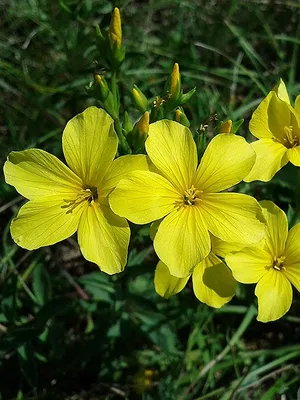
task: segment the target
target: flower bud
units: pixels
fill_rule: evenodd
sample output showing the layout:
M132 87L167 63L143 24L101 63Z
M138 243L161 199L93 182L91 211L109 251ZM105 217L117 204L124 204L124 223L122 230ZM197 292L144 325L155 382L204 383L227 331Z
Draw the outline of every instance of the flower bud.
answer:
M121 18L119 9L115 7L109 28L108 35L109 46L110 48L108 52L108 59L112 67L115 69L119 68L124 59L125 55L125 51L122 44L122 35Z
M136 107L140 112L144 113L147 111L148 105L148 101L146 97L139 88L135 85L134 86L132 90L133 101Z
M124 130L126 135L133 131L133 125L131 121L127 111L125 111L124 116L123 130Z
M108 97L109 91L108 85L104 77L98 74L94 76L94 87L96 96L99 100L103 101Z
M121 48L122 44L122 34L121 19L120 12L118 8L115 8L114 10L109 28L109 32L108 33L109 39L112 45L112 47L116 47L115 46L119 49Z
M221 123L220 130L219 128L219 133L227 133L227 134L232 132L232 120L228 120L226 121Z
M185 126L188 127L190 126L190 123L183 110L180 106L175 112L175 120Z
M179 67L178 63L175 63L171 74L171 85L170 92L172 96L172 97L177 99L179 97L181 90L181 80L180 76Z
M147 110L142 116L135 126L135 130L138 134L141 137L145 137L148 135L149 127L149 113Z

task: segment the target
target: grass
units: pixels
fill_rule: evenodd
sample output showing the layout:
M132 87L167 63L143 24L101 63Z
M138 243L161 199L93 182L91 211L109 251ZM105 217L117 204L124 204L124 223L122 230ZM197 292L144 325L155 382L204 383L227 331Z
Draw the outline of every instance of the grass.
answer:
M153 273L157 260L148 237L149 227L133 227L128 266L124 273L111 277L99 272L96 267L83 259L73 238L51 247L29 252L14 245L9 233L9 222L24 201L3 179L0 183L0 229L1 233L0 290L0 392L3 399L91 400L96 399L160 399L164 400L245 399L295 399L300 396L299 295L295 293L292 310L278 322L262 324L255 320L256 310L253 286L239 287L233 302L219 310L211 309L194 298L190 284L180 295L168 300L161 299L153 289ZM179 62L185 91L197 86L197 92L185 109L194 131L217 112L219 120L246 118L240 134L248 135L248 121L254 108L282 76L293 99L300 92L299 65L300 7L298 1L214 1L170 0L113 2L101 0L2 0L0 43L1 56L0 65L0 159L2 164L10 150L38 147L61 156L61 133L66 122L89 105L97 103L85 92L85 87L104 66L95 44L95 25L108 26L113 5L121 5L126 53L120 77L123 94L122 113L126 108L134 120L139 116L132 104L130 91L134 83L152 100L160 93L175 61ZM288 165L268 184L255 184L242 188L259 199L272 199L288 213L291 224L299 220L299 171ZM212 133L216 122L209 122L208 133Z

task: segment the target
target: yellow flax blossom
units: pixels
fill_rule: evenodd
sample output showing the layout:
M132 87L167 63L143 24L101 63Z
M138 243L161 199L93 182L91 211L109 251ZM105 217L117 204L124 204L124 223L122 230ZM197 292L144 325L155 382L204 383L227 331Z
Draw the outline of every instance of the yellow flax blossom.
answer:
M279 82L262 102L254 112L249 127L251 132L258 140L252 143L252 146L255 151L257 156L255 164L249 175L245 179L246 183L254 180L267 181L271 180L276 173L285 165L290 162L296 166L300 166L300 96L297 97L294 108L291 106L289 98L284 82L281 79Z
M127 221L123 218L116 215L110 208L107 197L122 177L127 175L134 168L147 169L147 158L142 155L121 157L113 161L117 150L118 142L117 136L114 130L112 118L103 110L95 107L91 107L69 121L64 130L62 139L63 151L68 167L56 157L42 150L34 149L10 153L4 167L5 178L7 183L14 186L19 193L29 200L20 210L17 217L13 219L11 226L11 234L16 243L22 247L31 250L56 243L69 237L78 231L78 240L82 253L86 259L95 263L106 273L113 274L122 271L126 263L130 231Z
M244 247L234 243L225 243L216 238L212 237L212 250L208 256L193 269L192 276L193 288L195 296L202 302L212 307L219 308L231 300L235 293L236 287L236 282L230 270L221 260L217 254L223 257L229 252ZM190 277L178 278L171 275L167 266L159 260L156 269L154 279L155 291L161 296L167 298L180 292L186 285Z
M226 261L232 272L235 279L242 283L257 283L255 293L258 299L258 321L267 322L276 320L283 316L289 309L292 303L292 285L300 292L300 223L296 224L288 233L288 222L285 213L271 201L264 201L259 204L261 204L264 216L267 224L266 239L260 245L247 247L237 252L232 253L226 256Z
M217 135L209 144L199 166L195 142L189 129L174 121L162 120L150 125L145 147L149 157L156 168L156 172L144 171L137 171L122 179L110 196L110 204L114 212L139 225L162 219L154 240L154 248L162 262L168 266L172 275L179 277L185 277L191 273L192 269L210 253L211 243L209 232L224 241L248 244L259 242L264 234L264 225L257 218L261 208L254 198L240 193L225 192L219 193L240 182L249 172L255 162L255 153L242 137L231 134Z

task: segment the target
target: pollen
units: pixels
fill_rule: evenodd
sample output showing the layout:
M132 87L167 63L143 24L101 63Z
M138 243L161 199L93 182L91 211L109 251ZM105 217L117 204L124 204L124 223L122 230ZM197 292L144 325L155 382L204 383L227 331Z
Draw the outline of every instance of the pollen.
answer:
M82 188L78 194L75 200L67 200L69 199L64 200L67 204L63 205L62 208L64 208L68 209L66 213L72 213L74 209L78 207L80 205L85 202L89 204L90 204L97 200L98 198L98 192L96 187L90 187L86 188Z

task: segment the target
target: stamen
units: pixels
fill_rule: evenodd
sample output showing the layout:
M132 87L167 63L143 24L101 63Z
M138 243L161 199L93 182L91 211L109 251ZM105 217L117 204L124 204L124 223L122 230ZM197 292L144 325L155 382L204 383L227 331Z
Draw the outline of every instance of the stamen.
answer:
M280 138L276 137L272 137L273 141L281 143L286 147L288 148L292 148L299 145L300 139L297 135L293 133L293 126L284 126L283 130L284 132L284 136Z
M81 204L86 201L89 203L91 203L97 199L98 195L97 188L91 187L93 188L86 188L81 190L78 194L76 199L74 200L69 200L65 199L64 201L69 204L67 204L62 206L62 208L66 208L69 210L65 213L72 213L74 209L78 207Z
M285 257L286 256L282 256L278 257L274 257L273 266L272 264L273 269L277 270L278 271L284 270L286 269L284 265Z

